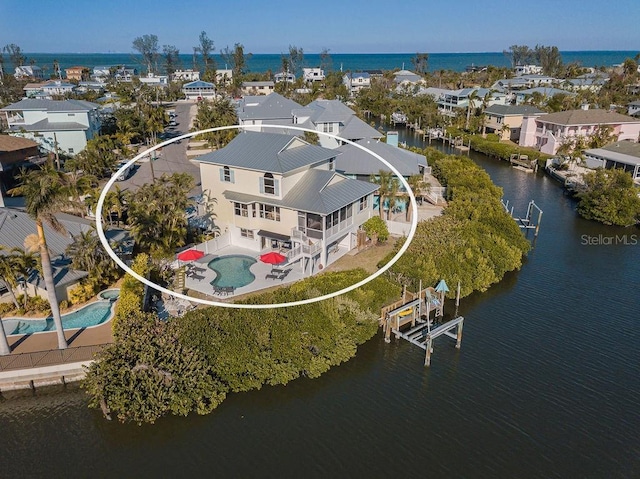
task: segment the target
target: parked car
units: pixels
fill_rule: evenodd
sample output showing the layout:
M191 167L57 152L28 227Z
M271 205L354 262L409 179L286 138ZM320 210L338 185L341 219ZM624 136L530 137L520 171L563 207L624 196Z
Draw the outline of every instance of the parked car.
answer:
M132 166L128 166L116 179L118 181L122 181L126 180L129 176L131 172L132 168ZM118 170L128 162L122 162L117 166Z

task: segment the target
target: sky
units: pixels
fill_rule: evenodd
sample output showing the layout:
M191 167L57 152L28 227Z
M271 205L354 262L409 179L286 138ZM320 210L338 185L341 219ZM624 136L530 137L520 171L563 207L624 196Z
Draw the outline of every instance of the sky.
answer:
M215 42L216 51L240 42L248 53L285 53L291 44L303 49L305 53L316 53L326 48L332 53L499 52L513 45L553 45L564 51L587 50L640 50L640 3L636 0L552 0L523 1L519 0L493 0L486 2L467 0L434 1L430 0L327 0L316 2L285 0L260 1L252 0L155 0L59 1L39 0L0 0L0 46L15 42L25 53L51 53L132 52L132 39L145 34L157 34L160 45L174 45L183 53L191 53L202 30Z

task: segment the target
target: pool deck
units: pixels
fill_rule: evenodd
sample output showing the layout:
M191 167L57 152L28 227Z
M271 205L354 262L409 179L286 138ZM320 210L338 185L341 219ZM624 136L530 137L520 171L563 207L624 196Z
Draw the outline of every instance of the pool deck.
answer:
M197 273L198 279L187 276L185 280L185 287L192 291L196 291L212 298L223 301L231 300L235 297L278 286L295 282L309 276L303 273L300 262L288 263L273 265L261 262L259 258L262 253L231 245L220 249L213 254L209 254L200 260L193 262L190 267L196 266L200 268ZM255 277L254 281L245 286L236 288L234 292L229 294L221 293L215 293L211 283L217 274L206 265L217 257L239 255L249 256L256 259L256 263L251 266L250 270ZM329 255L329 266L347 253L346 249L341 248L336 252ZM273 268L289 272L285 275L271 275Z

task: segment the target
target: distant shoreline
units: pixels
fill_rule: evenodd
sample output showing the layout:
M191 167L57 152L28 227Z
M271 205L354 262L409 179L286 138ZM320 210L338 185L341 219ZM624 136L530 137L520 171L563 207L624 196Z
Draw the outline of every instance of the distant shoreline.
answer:
M139 54L132 52L116 52L110 51L108 52L24 52L25 55L117 55L134 55L138 56ZM415 55L416 52L335 52L329 51L329 55ZM640 53L640 46L638 49L622 50L561 50L560 54L569 53ZM455 52L426 52L430 55L459 55L492 54L503 54L503 51L457 51ZM255 55L274 55L281 56L282 52L264 52L260 53L252 53ZM305 55L320 55L321 52L308 52L304 51ZM190 56L192 54L181 54Z

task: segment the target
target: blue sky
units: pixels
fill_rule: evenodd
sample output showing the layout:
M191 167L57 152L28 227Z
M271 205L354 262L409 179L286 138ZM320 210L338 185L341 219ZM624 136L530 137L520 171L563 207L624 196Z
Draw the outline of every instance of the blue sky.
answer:
M534 44L555 45L564 50L640 50L640 7L637 0L618 0L607 2L592 0L538 0L531 2L496 0L485 2L465 0L450 1L328 0L317 2L278 0L269 2L250 0L173 0L115 0L99 1L0 0L0 45L16 42L26 53L97 52L131 52L133 38L148 33L157 34L160 45L175 45L183 53L190 53L203 29L214 42L217 50L237 42L245 45L245 51L255 53L281 53L287 51L290 44L303 48L306 53L315 53L326 47L333 53L469 52L500 51L514 44Z

